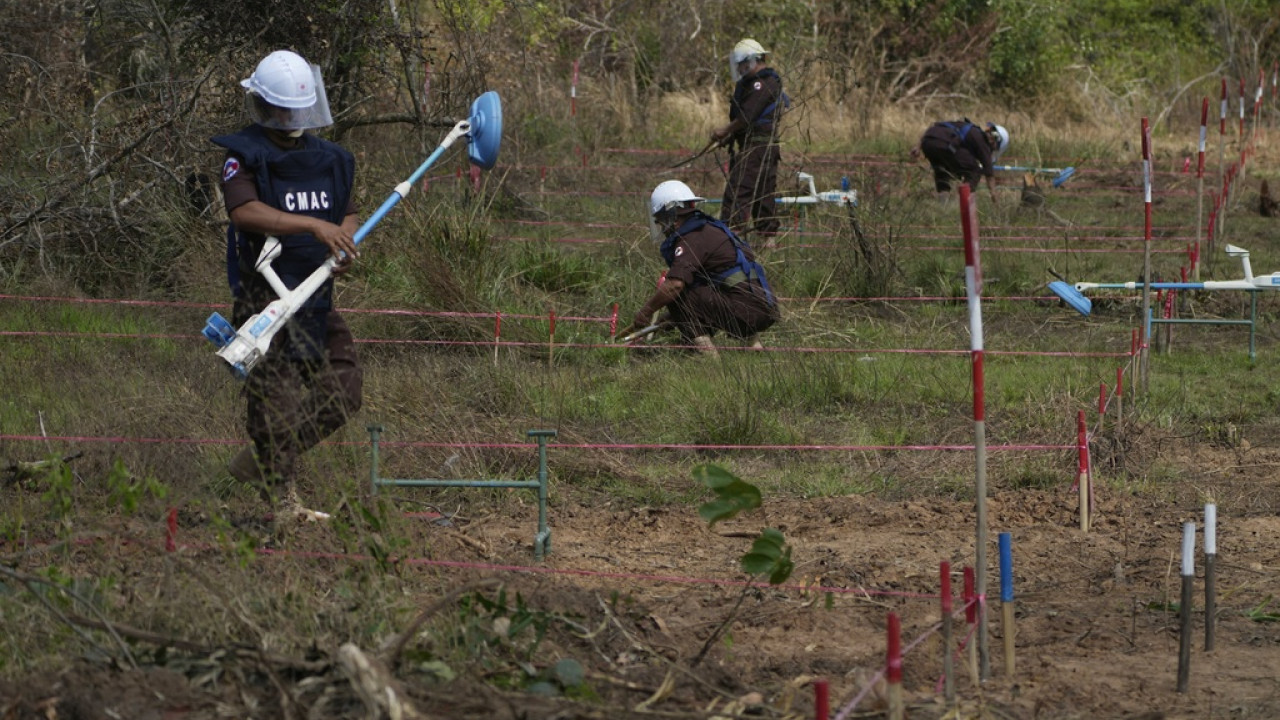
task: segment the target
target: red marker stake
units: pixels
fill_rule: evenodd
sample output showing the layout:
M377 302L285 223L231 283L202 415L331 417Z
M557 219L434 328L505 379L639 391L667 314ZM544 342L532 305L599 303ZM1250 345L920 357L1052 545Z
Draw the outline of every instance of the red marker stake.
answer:
M902 687L902 663L900 639L900 622L897 614L892 612L888 614L886 665L886 679L888 687L888 698L889 710L888 717L892 720L902 720L905 716L905 708Z
M167 552L176 552L176 535L178 526L177 521L178 512L176 508L170 508L166 520L165 548Z

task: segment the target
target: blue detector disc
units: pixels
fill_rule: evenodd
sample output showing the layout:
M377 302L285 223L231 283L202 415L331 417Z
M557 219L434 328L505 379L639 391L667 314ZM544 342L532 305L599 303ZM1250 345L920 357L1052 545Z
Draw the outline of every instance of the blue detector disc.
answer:
M1062 281L1055 281L1048 284L1048 289L1085 317L1089 315L1091 311L1091 301L1071 285Z
M501 142L502 124L502 112L500 99L496 91L488 91L479 96L472 104L469 119L470 125L468 154L472 163L486 170L491 169L496 163Z

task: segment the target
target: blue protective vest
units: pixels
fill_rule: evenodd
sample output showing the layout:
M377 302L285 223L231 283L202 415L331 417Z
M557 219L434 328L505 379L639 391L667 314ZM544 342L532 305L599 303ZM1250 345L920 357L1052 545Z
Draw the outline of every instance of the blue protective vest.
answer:
M952 143L950 147L951 151L955 152L957 148L968 144L968 133L975 125L966 118L959 124L951 122L940 122L939 124L951 130L957 137L957 141Z
M737 120L741 113L741 108L751 90L751 83L760 78L779 78L779 97L769 104L752 123L752 129L771 130L780 101L784 109L789 109L791 105L790 98L781 89L781 77L771 68L764 68L757 73L740 79L736 85L730 107L729 121Z
M697 231L708 224L722 231L733 244L736 254L735 264L715 274L698 274L693 281L695 285L711 283L723 290L728 290L746 281L756 281L763 290L769 307L774 307L776 303L773 293L766 279L763 267L756 261L748 259L743 249L749 247L746 242L737 236L726 224L699 211L695 212L663 241L660 247L660 253L669 268L675 263L675 249L682 237Z
M311 135L303 135L301 148L288 150L281 148L269 139L261 126L252 125L236 133L212 138L213 142L226 148L254 172L260 201L282 211L311 216L337 224L343 223L350 200L354 178L354 157L341 146ZM325 262L330 254L329 248L309 234L279 236L284 250L273 265L280 279L291 289L295 287ZM265 239L251 239L230 224L227 235L227 269L229 285L236 296L242 295L241 273L251 272ZM332 278L302 306L306 310L325 311L332 308Z

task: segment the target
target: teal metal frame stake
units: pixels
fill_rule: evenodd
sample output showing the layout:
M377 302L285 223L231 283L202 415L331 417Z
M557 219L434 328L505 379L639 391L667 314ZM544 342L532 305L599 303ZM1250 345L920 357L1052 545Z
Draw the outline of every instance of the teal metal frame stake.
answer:
M540 561L551 551L551 532L547 522L548 479L547 464L547 439L557 436L557 430L528 430L527 436L536 439L538 446L538 471L536 480L472 479L392 479L379 477L379 442L383 427L377 424L367 425L371 440L371 482L373 494L377 494L379 486L500 488L526 488L535 490L538 500L538 526L533 545L535 560Z

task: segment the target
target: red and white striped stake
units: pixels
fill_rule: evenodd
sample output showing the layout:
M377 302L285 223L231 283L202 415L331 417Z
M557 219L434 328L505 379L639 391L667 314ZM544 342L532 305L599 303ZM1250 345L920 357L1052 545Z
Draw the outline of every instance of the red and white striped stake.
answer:
M612 307L609 332L610 338L616 338L618 323L619 303L614 303Z
M1188 688L1190 667L1191 625L1191 612L1194 577L1194 556L1195 522L1186 522L1183 526L1181 566L1180 625L1180 639L1177 678L1177 693L1185 693Z
M1146 389L1148 353L1145 349L1149 341L1151 310L1151 286L1152 278L1151 257L1152 243L1151 138L1148 118L1144 116L1141 120L1142 146L1142 170L1144 190L1144 246L1143 285L1141 319L1143 349L1139 362L1139 378L1143 388Z
M1227 82L1225 77L1221 79L1221 97L1220 120L1220 135L1225 135L1225 125L1227 113Z
M981 304L982 283L978 237L976 199L972 196L968 184L960 184L961 216L965 247L965 275L971 339L972 384L975 448L975 483L977 534L975 565L977 569L977 591L982 597L986 595L987 509L984 381L983 364L984 355ZM989 677L989 666L985 612L979 619L978 638L981 680Z
M1227 112L1227 81L1225 77L1221 79L1220 133L1219 140L1219 183L1222 188L1222 193L1219 199L1219 207L1225 207L1227 197L1226 192L1225 143L1225 127ZM1225 224L1222 217L1219 216L1216 236L1221 236ZM1211 253L1211 263L1214 257Z
M571 105L571 117L576 117L576 99L577 95L576 88L578 82L579 72L579 60L575 59L572 65L572 76L570 97Z
M902 664L900 630L900 621L896 613L890 612L887 619L886 679L887 683L889 712L888 717L892 720L902 720L905 716L905 708L902 687Z
M940 586L942 631L942 654L944 697L948 704L955 702L955 693L953 659L952 653L953 643L953 603L950 570L950 563L946 561L940 561Z
M1203 98L1201 120L1198 144L1197 175L1198 188L1197 195L1198 206L1196 243L1198 247L1202 240L1204 196L1204 161L1207 133L1207 123L1209 100L1207 96ZM1194 276L1197 283L1200 278L1199 264L1194 266ZM1212 238L1209 238L1209 249L1212 254Z
M1265 82L1264 70L1259 67L1259 79L1255 94L1253 110L1253 127L1252 132L1254 137L1256 138L1261 105L1264 94Z
M1239 136L1243 142L1244 132L1245 106L1245 81L1243 77L1239 77Z

